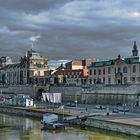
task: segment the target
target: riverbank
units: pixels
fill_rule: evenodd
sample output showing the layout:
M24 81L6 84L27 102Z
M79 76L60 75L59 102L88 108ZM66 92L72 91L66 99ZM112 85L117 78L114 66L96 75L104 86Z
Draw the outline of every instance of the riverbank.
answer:
M126 134L140 136L140 119L138 118L134 118L133 120L133 117L129 118L117 119L112 118L114 117L109 116L109 117L105 115L97 115L96 117L90 118L85 122L85 125L88 127L92 127L102 129L109 131L113 131ZM79 115L82 113L79 111L67 109L61 110L56 109L52 109L34 108L17 107L9 106L5 106L1 105L0 107L0 111L1 113L5 113L12 114L18 116L24 116L36 118L42 119L43 114L46 113L53 113L58 114L61 118L63 115L66 116ZM133 122L136 121L135 123ZM127 118L127 115L126 116Z
M112 120L110 119L108 120L95 117L96 118L90 118L86 121L85 125L89 127L92 127L106 130L110 131L119 132L117 133L122 133L130 135L140 136L140 124L138 123L140 123L139 121L136 125L134 122L134 120L140 120L139 118L133 118L127 119L129 118L125 119L127 118L121 119L116 119Z
M56 114L60 116L64 115L65 116L69 116L81 114L80 111L78 111L70 109L62 109L50 108L52 109L48 108L44 108L28 107L22 107L8 106L0 105L0 112L2 113L15 114L13 115L26 116L40 118L42 119L44 113L52 113Z

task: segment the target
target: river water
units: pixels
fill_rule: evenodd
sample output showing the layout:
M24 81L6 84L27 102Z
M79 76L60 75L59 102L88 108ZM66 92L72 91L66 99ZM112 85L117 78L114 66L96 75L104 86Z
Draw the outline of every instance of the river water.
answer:
M39 120L28 118L23 117L13 116L2 114L0 114L0 140L140 140L140 138L131 136L117 134L110 132L106 132L96 129L92 129L82 130L78 128L70 127L65 130L61 131L53 131L41 130L42 126Z

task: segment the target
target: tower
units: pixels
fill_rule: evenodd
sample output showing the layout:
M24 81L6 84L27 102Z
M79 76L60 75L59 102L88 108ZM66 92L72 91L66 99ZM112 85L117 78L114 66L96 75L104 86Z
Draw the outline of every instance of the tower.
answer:
M134 41L133 49L132 52L132 56L138 56L138 49L137 48L136 41Z

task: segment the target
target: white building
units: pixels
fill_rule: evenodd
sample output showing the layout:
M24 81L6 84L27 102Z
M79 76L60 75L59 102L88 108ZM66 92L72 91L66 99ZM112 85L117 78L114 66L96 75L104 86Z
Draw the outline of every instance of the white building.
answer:
M31 96L26 95L16 95L18 96L14 96L11 100L11 105L20 106L29 107L33 107L34 103L33 104L33 99L29 97Z
M92 64L89 68L89 78L90 84L98 84L96 83L108 85L120 84L140 84L140 58L138 55L138 51L137 46L135 41L134 44L132 52L132 56L126 58L122 58L119 54L118 57L119 58L109 60L107 61L99 61Z

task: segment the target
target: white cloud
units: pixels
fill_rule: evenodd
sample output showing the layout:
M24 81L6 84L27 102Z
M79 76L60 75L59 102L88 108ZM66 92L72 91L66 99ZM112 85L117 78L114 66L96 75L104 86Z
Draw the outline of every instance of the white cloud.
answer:
M0 34L15 35L20 33L18 32L20 31L13 31L7 28L9 27L6 26L4 26L0 28Z
M40 41L36 42L36 46L39 46L38 50L46 55L47 53L49 58L56 59L64 59L62 58L70 59L73 57L84 57L88 56L99 57L108 57L108 53L107 49L111 50L110 51L112 56L117 53L117 52L122 46L126 46L127 49L129 44L131 48L131 42L136 39L139 40L140 36L139 31L140 33L140 17L140 9L139 11L140 4L139 0L121 0L113 1L115 0L60 0L61 2L57 0L41 0L33 3L34 0L29 0L26 2L21 0L17 3L13 2L1 2L0 9L0 36L1 34L0 42L2 46L8 47L12 45L15 50L19 47L19 52L24 50L25 47L30 43L28 39L32 36L39 35L41 36ZM49 5L49 8L46 6Z
M50 9L46 11L42 11L37 14L36 13L34 14L24 14L24 20L30 23L31 24L40 26L42 24L47 26L52 25L61 25L65 26L72 25L77 26L96 27L101 25L105 23L114 23L121 22L121 20L135 20L140 21L140 19L136 18L139 16L139 9L126 7L123 1L106 0L108 1L103 0L97 1L99 0L83 0L85 1L77 0L73 0L75 1L71 1L57 7L54 8L56 9ZM130 1L132 0L128 0Z

